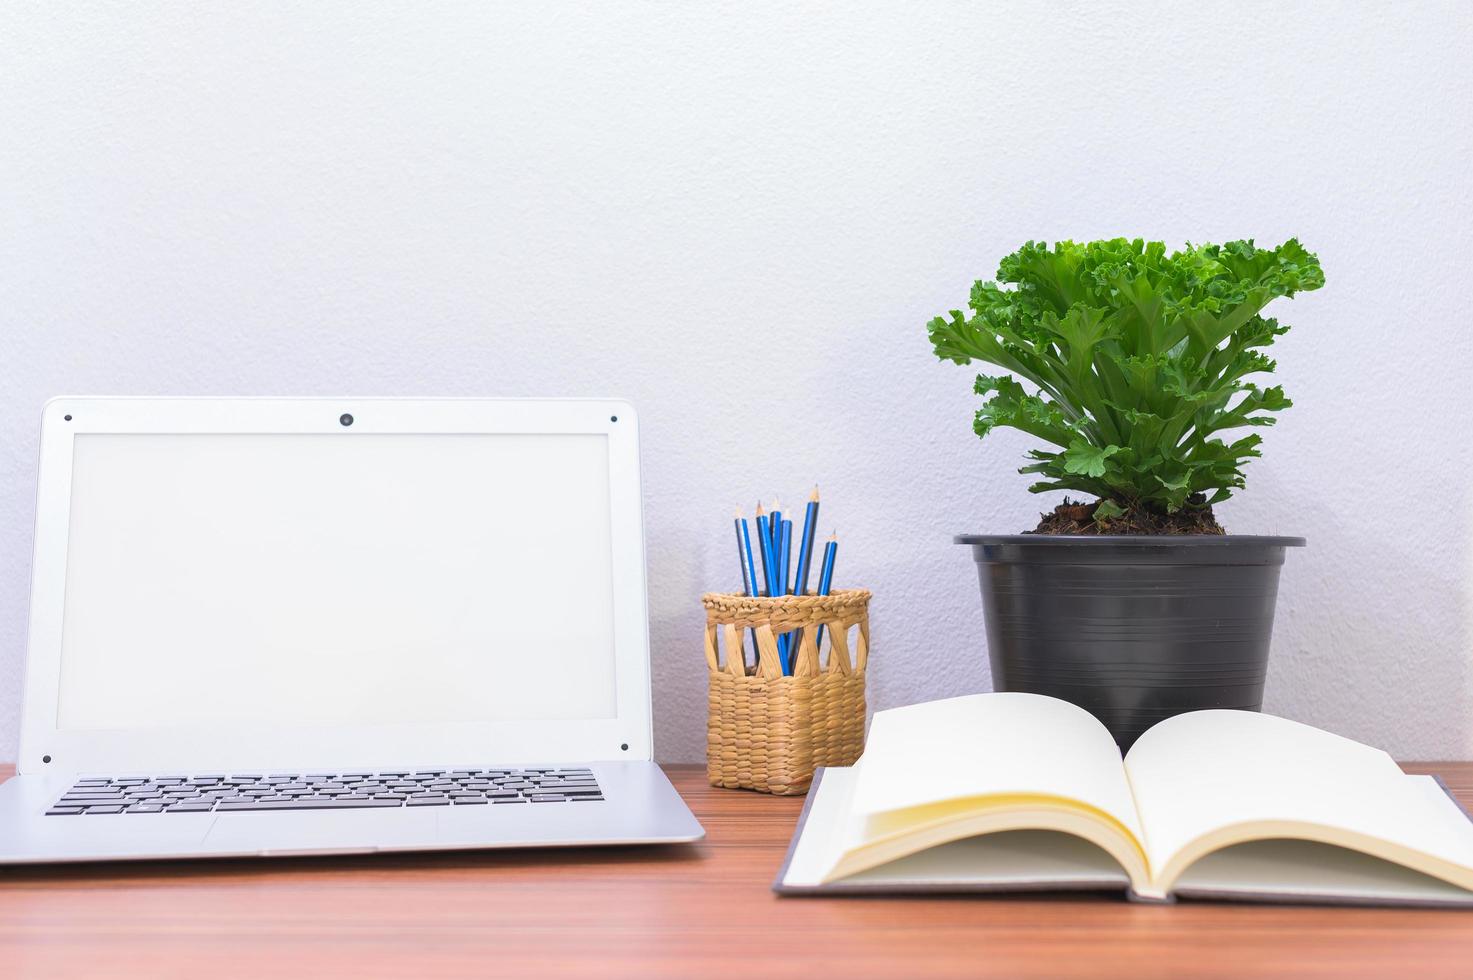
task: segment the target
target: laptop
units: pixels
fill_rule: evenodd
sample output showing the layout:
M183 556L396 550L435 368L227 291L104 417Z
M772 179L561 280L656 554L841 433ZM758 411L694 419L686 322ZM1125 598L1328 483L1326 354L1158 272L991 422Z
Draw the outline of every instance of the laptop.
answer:
M0 786L0 863L46 862L685 842L705 833L653 760L646 592L636 415L628 403L604 400L59 398L43 411L29 634L17 776Z

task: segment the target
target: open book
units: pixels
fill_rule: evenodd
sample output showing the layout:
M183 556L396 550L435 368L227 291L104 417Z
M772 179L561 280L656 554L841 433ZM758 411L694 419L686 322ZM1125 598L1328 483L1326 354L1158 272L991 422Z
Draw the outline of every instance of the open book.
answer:
M955 698L876 713L864 756L855 766L820 770L775 889L785 894L859 892L1118 889L1139 900L1168 901L1175 897L1251 900L1473 906L1473 822L1433 777L1405 775L1386 753L1299 723L1252 712L1213 709L1180 715L1153 726L1123 758L1106 728L1089 713L1060 699L1021 693L996 693Z

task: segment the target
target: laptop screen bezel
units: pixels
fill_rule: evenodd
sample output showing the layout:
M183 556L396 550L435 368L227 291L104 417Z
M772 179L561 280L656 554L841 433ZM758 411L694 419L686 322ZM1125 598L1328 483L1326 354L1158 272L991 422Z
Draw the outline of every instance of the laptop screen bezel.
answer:
M614 400L309 398L67 398L52 399L43 410L19 772L184 772L353 766L374 767L651 759L652 755L646 580L636 413L626 401ZM351 439L366 433L601 434L608 439L616 710L612 719L587 720L475 722L286 728L278 725L132 730L61 730L58 724L74 437L82 433L221 434L317 434ZM344 413L354 416L351 427L339 422Z

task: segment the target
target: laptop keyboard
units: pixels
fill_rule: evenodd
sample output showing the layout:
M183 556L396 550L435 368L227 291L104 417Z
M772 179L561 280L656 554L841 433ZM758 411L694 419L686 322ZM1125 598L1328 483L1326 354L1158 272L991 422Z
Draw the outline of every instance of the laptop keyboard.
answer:
M368 772L248 774L151 777L82 778L45 812L49 815L139 814L311 810L602 801L604 796L589 768L534 768L505 768Z

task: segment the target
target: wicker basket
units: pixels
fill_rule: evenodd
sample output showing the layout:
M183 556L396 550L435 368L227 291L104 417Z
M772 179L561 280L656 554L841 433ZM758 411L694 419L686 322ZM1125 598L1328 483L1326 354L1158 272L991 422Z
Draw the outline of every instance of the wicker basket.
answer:
M868 603L872 594L866 590L842 590L827 596L785 596L769 598L722 594L703 595L707 616L705 650L709 668L708 775L712 786L749 789L781 795L806 793L816 767L852 765L862 753L866 715L864 679L869 643ZM783 676L778 653L777 635L802 629L792 676ZM756 668L747 668L743 652L745 630L754 632L759 655ZM827 663L821 665L816 628L822 623L829 642ZM852 662L849 654L849 629L858 626Z

